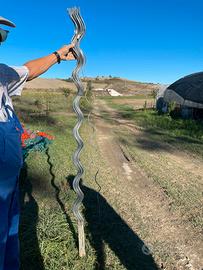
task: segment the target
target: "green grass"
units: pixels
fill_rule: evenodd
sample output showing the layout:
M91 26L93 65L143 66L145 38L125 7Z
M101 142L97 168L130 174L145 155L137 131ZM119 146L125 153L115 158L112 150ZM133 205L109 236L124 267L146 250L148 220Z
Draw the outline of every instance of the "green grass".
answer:
M102 194L97 192L98 186L94 181L96 171L101 167L98 180L100 184L105 186L107 182L106 179L111 179L110 172L106 168L102 173L102 159L99 152L91 145L96 142L90 135L92 129L85 121L81 129L81 134L85 142L85 147L81 157L81 160L86 170L83 179L85 184L82 188L86 195L82 209L85 220L86 246L87 257L79 258L78 253L77 228L76 220L72 213L72 207L76 196L70 184L76 172L72 162L72 155L76 148L76 144L72 135L72 130L76 122L75 117L71 114L59 114L43 115L38 112L34 114L30 118L29 113L30 107L25 104L33 102L32 98L37 98L37 93L22 96L20 103L16 100L17 113L26 127L32 130L38 130L47 132L56 138L45 153L31 153L28 157L20 176L21 210L20 235L21 251L21 270L54 270L58 269L63 270L75 270L116 269L121 270L128 269L135 270L140 259L142 264L152 264L151 256L144 256L140 251L140 247L136 252L139 256L135 263L134 258L135 250L128 252L128 248L131 244L134 249L136 245L142 246L143 242L139 239L119 216L114 209L105 199ZM73 99L69 99L67 104L69 107ZM25 111L20 111L23 103ZM53 103L53 109L57 111L58 103L55 108ZM57 96L57 100L61 100L62 98ZM53 94L53 100L56 98L55 94ZM149 265L150 269L156 269ZM65 105L66 100L62 102Z
M194 227L203 228L202 217L199 211L201 208L202 193L199 184L199 178L196 176L177 167L167 167L168 161L164 154L165 152L169 151L169 147L166 145L172 145L181 150L185 150L191 153L203 158L203 127L202 122L193 120L175 119L171 118L169 115L159 115L154 109L147 109L135 110L129 105L118 104L114 103L115 98L107 99L107 104L116 111L119 118L129 120L137 126L143 128L140 135L134 136L133 133L123 127L116 131L116 135L121 144L135 162L139 164L147 174L150 177L162 188L164 192L171 202L171 209L180 211L184 218L190 221ZM181 184L178 180L174 182L174 180L180 177L188 180L187 184ZM109 113L105 112L103 115L104 119L113 123L113 119L109 118ZM159 158L151 157L150 152L158 153Z
M135 270L138 264L145 265L149 265L150 269L155 269L152 261L151 256L144 256L141 252L141 248L143 243L120 217L113 208L97 190L98 188L94 181L95 172L100 168L100 171L98 180L103 187L107 184L107 178L111 178L109 170L104 169L105 173L102 173L100 167L103 166L101 157L97 151L91 145L91 139L89 135L92 131L88 124L84 123L81 133L86 145L81 159L86 170L83 178L84 182L83 190L85 193L85 200L82 208L85 219L86 247L87 256L82 259L78 257L77 230L77 226L75 218L72 213L72 208L75 198L75 194L68 184L72 181L75 170L71 158L76 146L72 134L72 129L76 120L72 117L58 115L53 118L59 124L51 126L43 121L36 124L27 124L30 129L47 131L56 137L53 143L49 148L48 153L31 153L26 162L27 165L21 173L21 205L22 209L21 216L20 234L21 250L21 270L54 270L58 269L63 270L75 270L116 269L121 270L128 269ZM139 257L134 262L135 254ZM132 246L131 253L127 248Z
M101 96L99 97L100 99L108 101L110 104L110 101L112 105L114 100L131 99L129 100L134 99L151 99L152 97L153 96L149 93L148 95L144 95L140 94L129 96L121 96L113 97L109 95L107 96Z
M14 97L13 99L13 103L20 116L24 114L44 114L60 112L63 113L69 113L73 112L72 107L72 102L75 96L71 93L66 94L65 91L59 90L61 91L48 91L50 90L42 91L36 91L28 90L30 91L25 91L22 96L23 97ZM91 95L88 95L84 97L81 97L81 107L85 114L86 113L91 110Z
M72 204L75 198L74 194L71 190L67 190L67 195L61 187L61 183L67 183L67 176L76 174L71 160L71 156L74 151L76 146L71 133L75 120L71 117L58 116L53 118L60 124L51 126L43 121L36 124L27 124L31 130L41 130L46 131L55 136L55 140L47 153L31 153L26 161L27 167L21 177L21 197L22 201L21 236L21 261L22 265L21 269L78 269L73 266L78 264L81 266L85 263L91 269L94 258L92 249L88 252L89 257L84 260L79 261L78 256L77 246L75 242L74 235L77 229L71 210ZM59 201L66 207L66 212L60 205ZM27 174L27 180L23 175Z
M110 98L112 99L107 100L108 105L117 111L119 117L124 119L133 121L137 125L143 127L148 131L149 135L156 140L160 140L160 138L164 141L185 149L191 152L203 157L203 126L202 121L198 121L190 119L175 119L168 115L159 115L155 110L151 109L147 109L135 110L129 105L118 104L114 103L114 99Z
M131 157L144 170L147 175L151 178L159 185L171 202L170 206L172 211L177 210L182 213L182 217L190 221L194 227L198 227L202 230L203 226L203 222L202 213L200 209L202 208L202 193L199 182L200 178L193 174L189 171L186 171L180 167L171 165L172 166L165 166L168 164L168 160L164 155L164 150L167 151L167 149L160 149L159 158L158 160L156 155L149 155L151 150L153 154L153 148L148 149L146 143L150 142L151 146L154 142L154 138L152 138L147 132L145 135L146 139L143 139L143 145L141 146L139 142L139 136L137 140L136 140L133 135L128 132L129 131L120 130L117 134L119 141L123 145L124 151L127 151ZM155 148L159 146L159 142L157 140Z
M56 137L46 153L31 153L27 159L21 174L21 205L22 209L20 231L21 253L21 270L79 270L83 269L92 270L114 269L119 270L137 270L144 269L149 270L158 269L152 257L164 259L165 253L161 255L161 250L157 250L154 256L145 256L141 251L144 241L145 233L144 223L138 226L140 220L135 218L139 229L137 234L133 232L129 226L119 215L118 209L122 209L120 202L114 192L118 185L110 166L106 165L100 152L98 151L92 129L86 120L81 129L81 135L85 142L85 146L81 158L82 163L86 169L83 179L84 183L83 190L85 194L85 198L82 209L85 220L86 246L87 257L80 259L78 255L77 230L76 221L72 213L72 206L75 199L75 194L70 186L76 171L72 162L72 155L77 146L72 135L72 130L77 120L72 113L72 104L73 96L65 97L63 93L31 92L26 91L22 97L15 100L15 107L21 120L28 128L47 132ZM174 128L165 131L162 124L158 135L157 130L158 120L154 127L150 122L155 116L145 116L146 112L137 112L141 115L135 119L134 112L129 106L119 107L115 105L119 113L123 114L123 117L146 127L153 139L162 137L166 140L177 140L172 134ZM166 185L165 179L157 178L155 180L166 189L169 194L177 203L183 201L185 195L192 199L193 193L188 194L186 189L182 196L178 194L173 187ZM82 106L87 114L91 108L91 96L89 101L82 99ZM102 187L102 191L96 192L99 188L95 181L96 173L99 169L97 180ZM105 193L109 195L108 191L112 189L112 196L108 196L109 202L105 198ZM43 107L36 108L36 100L40 101ZM194 214L193 219L199 227L200 222ZM134 137L128 138L126 134L123 138L130 142ZM46 114L47 99L49 104L49 110ZM151 168L143 162L141 165ZM189 138L199 142L200 139ZM135 210L131 215L136 216ZM133 151L134 147L128 146Z
M88 231L86 244L87 250L87 256L80 260L78 256L77 237L77 226L72 213L72 206L75 199L75 194L68 184L72 175L75 175L76 171L72 162L72 155L76 148L76 144L72 134L72 130L76 122L76 118L70 115L62 115L42 116L41 110L29 117L30 110L34 111L34 103L36 99L42 101L42 98L49 98L52 111L57 111L59 110L68 112L72 102L72 97L68 100L62 95L54 93L49 94L45 93L26 93L20 101L16 100L16 110L25 126L31 130L38 130L43 131L55 136L55 139L46 153L31 153L28 157L20 176L21 186L21 205L22 209L20 230L21 256L21 270L32 270L49 269L49 270L84 269L84 264L87 269L93 269L96 262L95 252L88 239ZM85 133L87 126L85 123L81 131Z

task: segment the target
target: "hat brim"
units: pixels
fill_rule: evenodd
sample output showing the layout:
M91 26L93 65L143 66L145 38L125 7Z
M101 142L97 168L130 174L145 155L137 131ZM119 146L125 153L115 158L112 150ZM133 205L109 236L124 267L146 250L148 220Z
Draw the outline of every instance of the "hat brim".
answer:
M16 27L16 25L12 22L3 17L0 16L0 24L2 24L12 27Z

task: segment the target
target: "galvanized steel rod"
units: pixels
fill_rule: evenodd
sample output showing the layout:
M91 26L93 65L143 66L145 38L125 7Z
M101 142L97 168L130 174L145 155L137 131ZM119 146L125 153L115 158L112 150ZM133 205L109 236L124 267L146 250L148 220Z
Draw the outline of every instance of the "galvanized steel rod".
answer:
M84 97L84 87L80 79L79 75L80 69L84 66L85 62L85 57L80 47L80 42L84 36L86 31L85 24L78 8L69 8L68 11L70 17L75 27L75 32L71 42L75 44L73 50L77 61L77 65L72 74L72 78L77 88L77 94L73 102L73 109L76 114L78 118L78 121L73 130L73 135L76 141L78 146L73 156L73 162L77 170L77 174L74 179L73 184L74 191L76 192L77 196L73 206L73 212L77 220L78 224L78 229L79 251L79 256L82 257L86 255L85 248L84 218L81 213L80 209L84 196L84 195L80 187L80 181L84 173L84 169L80 161L80 154L84 145L83 141L79 133L79 130L83 122L84 118L83 114L80 108L80 100L83 95Z

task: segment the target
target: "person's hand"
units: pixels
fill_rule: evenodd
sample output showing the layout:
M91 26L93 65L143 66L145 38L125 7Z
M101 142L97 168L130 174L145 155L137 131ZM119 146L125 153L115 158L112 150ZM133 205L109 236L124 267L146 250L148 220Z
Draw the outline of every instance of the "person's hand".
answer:
M70 45L65 45L60 49L56 51L59 53L59 54L61 58L61 60L65 60L66 61L70 60L74 60L76 59L73 53L73 49L75 45L76 44L68 44Z

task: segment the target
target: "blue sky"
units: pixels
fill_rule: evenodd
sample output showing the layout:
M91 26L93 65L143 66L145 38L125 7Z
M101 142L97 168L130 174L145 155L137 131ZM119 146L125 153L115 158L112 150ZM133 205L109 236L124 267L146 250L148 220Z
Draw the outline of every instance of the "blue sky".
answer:
M21 1L12 0L1 2L1 16L8 17L16 23L17 29L12 29L7 41L0 49L0 61L12 65L20 65L29 60L37 58L55 51L62 45L70 42L74 30L72 22L67 15L66 8L75 6L79 6L87 27L87 33L81 45L87 57L87 63L82 75L86 76L109 75L122 77L139 81L170 83L183 76L203 69L203 18L202 14L203 6L203 0L103 0L99 1L93 0L60 0L56 1L50 0ZM75 64L68 62L55 66L42 77L66 78L71 76L71 71Z

